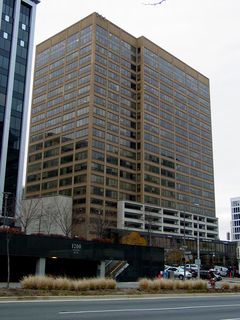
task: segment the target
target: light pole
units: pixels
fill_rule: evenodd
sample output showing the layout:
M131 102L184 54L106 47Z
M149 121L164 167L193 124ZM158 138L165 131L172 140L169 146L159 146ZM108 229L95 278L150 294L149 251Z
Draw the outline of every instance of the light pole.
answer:
M197 253L198 269L198 279L200 279L200 263L201 265L200 260L200 248L199 233L199 217L198 215L198 219L197 230L198 228L197 233Z
M4 192L3 194L4 198L4 209L3 224L4 229L6 226L7 208L8 198L8 196L12 193L8 192Z
M147 216L148 228L148 246L152 246L152 215L151 217L152 210L149 206L147 209L149 213ZM146 207L145 209L145 222L146 220ZM146 225L145 223L145 227L146 229Z
M152 219L149 215L149 221L148 219L149 224L148 228L149 236L149 246L152 246L152 220L150 219Z
M185 255L186 243L185 228L185 211L183 212L184 214L184 244L183 248L184 260L184 281L186 278L186 260Z

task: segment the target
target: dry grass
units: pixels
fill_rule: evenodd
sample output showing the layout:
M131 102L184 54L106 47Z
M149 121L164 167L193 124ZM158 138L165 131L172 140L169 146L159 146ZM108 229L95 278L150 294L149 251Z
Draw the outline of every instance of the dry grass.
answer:
M59 277L55 278L50 276L27 276L20 281L23 289L51 290L72 290L76 291L99 290L112 290L116 289L116 281L112 279L99 278L85 279L71 279L64 277Z
M35 289L50 290L54 288L54 282L52 277L46 276L26 276L21 280L21 284L24 289Z
M145 278L141 279L140 279L138 283L139 289L143 291L147 291L149 286L149 279Z
M161 280L157 280L161 282L161 289L164 290L174 290L175 284L174 285L174 280L168 279L170 280L164 279L159 279Z
M198 280L194 281L194 289L199 290L206 290L208 287L207 281L201 280Z
M73 281L72 281L69 279L65 277L61 277L57 278L51 278L52 283L53 281L53 285L52 289L59 290L72 290L74 286L73 285Z
M240 291L240 284L236 284L236 283L232 285L231 288L233 291L238 292Z
M144 278L139 281L139 289L142 291L152 292L169 291L179 290L190 291L206 291L207 289L207 281L199 280L194 281L190 280L184 281L180 280L160 279L155 279L153 280Z
M230 288L230 284L225 282L221 283L221 289L225 291L228 291Z

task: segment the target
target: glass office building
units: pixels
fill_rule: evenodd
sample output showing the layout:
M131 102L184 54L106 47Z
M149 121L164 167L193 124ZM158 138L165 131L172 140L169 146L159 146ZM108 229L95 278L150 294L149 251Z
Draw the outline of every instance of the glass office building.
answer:
M27 197L61 194L73 197L74 216L76 220L74 232L91 238L96 232L95 227L100 217L110 227L117 227L117 201L135 202L192 213L215 218L214 182L209 81L206 77L144 37L136 38L96 13L94 13L47 40L37 46L32 107L26 190Z
M26 149L26 133L29 108L29 100L30 82L32 62L33 40L36 4L40 1L18 0L2 0L0 6L0 78L0 207L2 212L3 197L14 198L20 196L23 185L23 180L24 156ZM15 210L8 206L7 211Z
M231 198L231 236L231 240L234 241L240 241L240 197L233 197L235 198Z

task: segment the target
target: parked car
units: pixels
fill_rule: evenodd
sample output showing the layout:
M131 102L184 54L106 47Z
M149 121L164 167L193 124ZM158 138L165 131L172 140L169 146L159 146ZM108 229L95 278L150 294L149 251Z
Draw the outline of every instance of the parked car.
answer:
M210 276L210 272L212 272L213 270L214 275L214 279L217 281L221 281L222 279L222 277L218 274L215 273L213 269L209 269L211 270L200 270L200 277L201 279L205 279L209 280Z
M226 277L228 273L228 269L225 267L221 266L217 266L215 265L213 269L214 269L215 273L219 274L221 276Z
M194 264L186 264L186 268L189 269L193 270L197 272L198 270L198 265Z
M168 267L164 270L170 273L171 272L173 272L174 278L177 278L183 280L184 278L184 269L180 267ZM191 279L192 277L192 276L191 272L190 272L186 270L185 273L186 280L187 279Z
M197 277L198 273L198 267L197 269L195 264L186 264L185 267L187 271L191 272L192 276L193 277ZM178 267L180 267L180 268L184 269L184 265L182 265Z

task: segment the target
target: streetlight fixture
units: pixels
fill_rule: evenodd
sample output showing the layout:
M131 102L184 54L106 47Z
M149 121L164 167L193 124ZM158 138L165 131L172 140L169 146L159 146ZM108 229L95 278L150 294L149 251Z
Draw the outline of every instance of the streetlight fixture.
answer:
M196 264L198 265L198 269L197 276L199 280L200 278L200 267L201 263L200 258L200 246L199 231L199 215L197 215L197 262ZM197 203L193 204L196 206L199 206L199 204Z

